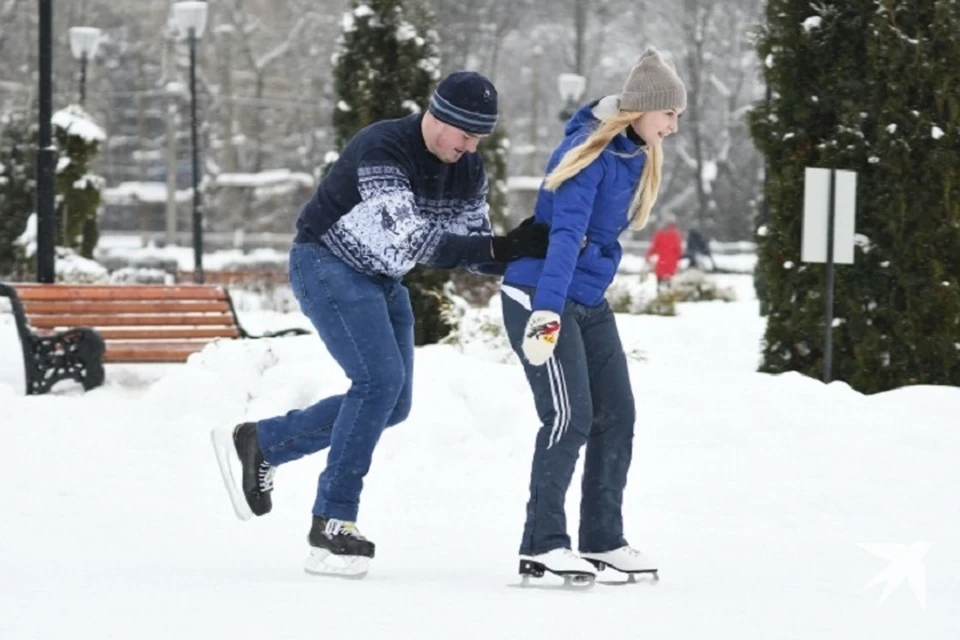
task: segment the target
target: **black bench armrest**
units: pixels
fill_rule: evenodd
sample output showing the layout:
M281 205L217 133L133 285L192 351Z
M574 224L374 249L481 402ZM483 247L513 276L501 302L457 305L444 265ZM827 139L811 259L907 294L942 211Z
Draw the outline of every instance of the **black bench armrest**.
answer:
M105 345L103 339L94 329L87 327L74 328L47 336L38 336L30 328L25 311L14 287L0 283L0 296L10 299L21 345L25 372L26 395L36 395L46 393L60 380L73 379L82 384L86 391L101 385L105 379L102 362Z

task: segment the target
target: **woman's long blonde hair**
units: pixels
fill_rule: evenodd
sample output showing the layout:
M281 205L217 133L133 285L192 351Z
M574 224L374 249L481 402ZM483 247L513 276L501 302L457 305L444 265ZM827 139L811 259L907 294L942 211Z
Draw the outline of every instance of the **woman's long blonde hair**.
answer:
M631 122L643 115L643 112L627 111L619 111L615 116L603 121L589 136L586 140L567 151L558 165L545 177L545 185L548 190L554 191L567 180L575 176L584 168L593 162L617 135L620 135ZM642 229L648 222L651 210L657 198L661 181L662 153L660 144L646 146L647 159L632 199L627 215L633 229Z

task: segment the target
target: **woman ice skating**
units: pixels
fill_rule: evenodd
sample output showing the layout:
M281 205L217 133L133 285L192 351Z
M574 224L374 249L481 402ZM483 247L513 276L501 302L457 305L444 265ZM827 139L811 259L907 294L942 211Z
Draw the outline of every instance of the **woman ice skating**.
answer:
M627 227L642 228L647 222L660 187L663 141L678 130L678 121L686 106L686 90L673 67L653 48L646 50L633 67L619 95L605 97L580 109L566 125L565 138L553 153L535 207L535 221L550 226L550 244L545 258L523 258L507 266L501 290L504 322L513 349L521 357L540 421L533 458L525 523L520 544L520 572L525 576L541 576L545 571L590 584L599 568L608 567L625 574L656 573L656 564L626 541L623 530L622 502L632 455L635 409L626 359L613 313L604 296L617 271L623 250L617 239ZM565 497L579 454L585 448L577 554L573 551L564 513Z

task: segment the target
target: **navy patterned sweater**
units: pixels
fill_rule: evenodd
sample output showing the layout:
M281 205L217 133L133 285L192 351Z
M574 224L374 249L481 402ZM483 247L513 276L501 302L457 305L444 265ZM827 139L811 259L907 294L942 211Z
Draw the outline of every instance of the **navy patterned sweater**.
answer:
M465 154L455 163L444 163L427 150L421 131L422 114L415 114L404 118L377 122L360 130L345 147L298 217L296 242L321 242L343 261L362 273L383 275L399 279L418 264L444 268L463 267L476 272L502 274L506 265L493 262L490 251L491 226L488 213L486 176L480 154Z

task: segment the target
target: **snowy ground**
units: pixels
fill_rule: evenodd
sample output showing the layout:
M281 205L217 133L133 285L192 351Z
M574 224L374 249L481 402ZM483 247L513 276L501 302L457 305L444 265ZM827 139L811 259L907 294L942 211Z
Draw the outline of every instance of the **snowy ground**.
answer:
M541 638L886 639L960 637L960 430L960 389L917 387L866 397L837 382L828 386L797 375L767 376L755 372L763 325L748 277L726 276L741 294L741 302L681 305L679 317L619 317L627 349L643 351L630 368L639 410L635 455L625 507L628 538L661 563L661 582L620 588L599 586L585 593L511 589L536 420L521 369L496 353L435 345L418 351L414 410L408 422L385 433L365 489L359 526L379 545L371 574L361 582L306 576L302 571L314 486L324 455L286 465L278 472L273 514L245 524L234 518L207 439L209 428L273 414L345 388L344 378L315 337L224 343L209 348L186 365L109 367L107 386L84 395L68 385L49 396L23 398L18 346L8 315L0 314L0 464L4 479L0 499L0 639L420 638L439 639ZM303 318L248 313L246 319L260 326L297 324ZM567 508L574 524L579 490L572 487Z

